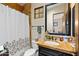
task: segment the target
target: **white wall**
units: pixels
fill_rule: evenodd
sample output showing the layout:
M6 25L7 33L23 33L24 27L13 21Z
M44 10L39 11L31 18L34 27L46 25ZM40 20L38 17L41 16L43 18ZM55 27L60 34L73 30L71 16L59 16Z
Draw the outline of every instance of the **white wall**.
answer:
M32 26L37 26L40 25L41 26L41 25L44 25L44 27L42 31L42 35L40 35L44 37L44 32L45 32L45 6L46 4L50 4L50 3L32 3L32 8L31 8L31 12L32 14L31 15L32 16L31 19L32 19ZM39 19L34 19L34 8L36 8L41 6L44 6L44 17L43 18L39 18ZM32 28L32 40L35 40L35 38L37 38L38 37L37 29L36 28ZM50 25L51 26L52 21L51 21L52 19L50 19L48 22L50 23L48 25ZM49 18L52 18L49 16ZM51 27L48 27L52 29ZM50 13L51 13L51 10ZM62 6L61 6L62 7ZM60 9L61 10L61 9ZM51 22L50 21L51 21Z
M45 9L45 4L43 3L33 3L32 6L31 11L32 15L31 13L32 18L31 16L32 20L32 26L40 26L44 25L44 27L42 27L42 32L41 36L44 37L45 27L44 29L45 25L45 15L44 16L43 18L34 19L34 8L41 7L39 6L44 6L44 9ZM38 36L37 28L36 27L32 27L32 40L35 40ZM44 14L45 14L45 10L44 10Z

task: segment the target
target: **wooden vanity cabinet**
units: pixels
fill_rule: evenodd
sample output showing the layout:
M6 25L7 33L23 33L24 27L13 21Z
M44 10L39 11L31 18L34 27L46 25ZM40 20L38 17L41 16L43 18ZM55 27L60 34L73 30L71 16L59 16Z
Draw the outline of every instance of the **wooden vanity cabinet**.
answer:
M39 46L39 56L74 56L71 54L69 54L55 50L50 49L43 47Z

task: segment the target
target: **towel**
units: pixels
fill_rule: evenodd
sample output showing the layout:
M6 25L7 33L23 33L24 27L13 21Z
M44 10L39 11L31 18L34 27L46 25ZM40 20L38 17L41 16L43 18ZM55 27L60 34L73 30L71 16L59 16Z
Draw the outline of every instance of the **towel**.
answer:
M42 30L41 32L42 29L41 26L37 26L37 30L38 34L41 34Z

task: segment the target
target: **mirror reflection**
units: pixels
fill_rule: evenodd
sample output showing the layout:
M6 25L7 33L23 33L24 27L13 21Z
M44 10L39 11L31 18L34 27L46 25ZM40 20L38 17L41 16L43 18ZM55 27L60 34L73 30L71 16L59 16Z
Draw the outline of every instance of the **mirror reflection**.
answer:
M58 4L54 4L47 6L47 15L46 13L47 17L47 31L50 33L57 33L68 34L69 30L68 31L69 27L69 17L68 19L69 15L68 10L69 12L68 8L68 4L66 3L61 3L63 4L60 3Z

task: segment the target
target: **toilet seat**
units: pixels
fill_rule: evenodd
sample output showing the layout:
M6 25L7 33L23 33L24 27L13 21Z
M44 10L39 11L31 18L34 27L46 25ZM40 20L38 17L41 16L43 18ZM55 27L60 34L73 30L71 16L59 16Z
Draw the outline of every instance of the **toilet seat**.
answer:
M36 51L36 49L30 48L32 49L28 49L24 54L24 56L34 56Z

